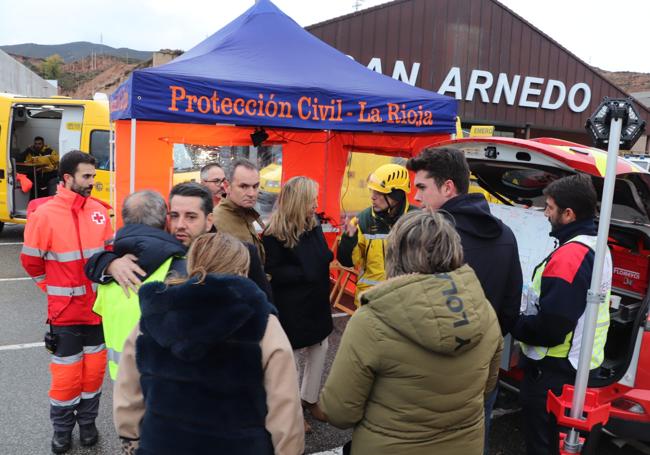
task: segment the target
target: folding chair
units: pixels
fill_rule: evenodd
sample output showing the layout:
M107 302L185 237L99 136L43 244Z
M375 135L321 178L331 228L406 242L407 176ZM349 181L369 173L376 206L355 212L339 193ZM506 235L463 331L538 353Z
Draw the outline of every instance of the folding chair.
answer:
M349 308L341 303L341 300L349 284L356 286L358 275L358 271L354 268L341 265L336 258L330 265L330 275L333 285L331 289L329 298L331 306L336 309L344 312L350 315L354 314L354 310ZM333 246L333 250L336 255L339 239L338 237L334 242Z

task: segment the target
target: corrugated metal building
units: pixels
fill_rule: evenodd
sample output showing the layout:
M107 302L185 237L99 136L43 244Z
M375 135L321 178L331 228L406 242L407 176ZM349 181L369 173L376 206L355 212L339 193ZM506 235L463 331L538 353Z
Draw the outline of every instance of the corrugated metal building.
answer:
M629 96L551 38L496 0L396 0L391 2L307 27L311 33L372 69L420 87L455 97L459 100L459 112L464 126L475 124L496 125L498 134L526 137L554 136L583 143L591 143L584 129L585 122L604 96L620 98ZM650 150L650 142L644 135L634 147L638 150ZM639 103L635 103L643 119L650 120L650 110Z

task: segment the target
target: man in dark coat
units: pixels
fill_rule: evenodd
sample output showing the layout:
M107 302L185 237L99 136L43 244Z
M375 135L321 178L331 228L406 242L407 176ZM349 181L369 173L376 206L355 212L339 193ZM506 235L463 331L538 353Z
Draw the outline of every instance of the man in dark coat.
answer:
M420 202L424 208L444 211L453 222L461 239L465 260L474 270L488 299L494 308L498 318L503 337L508 334L516 322L519 314L523 280L516 239L511 229L491 214L487 201L482 193L469 193L470 177L469 166L462 151L450 148L424 149L418 156L409 160L407 164L408 169L415 172L416 201ZM486 414L486 430L485 453L488 449L488 439L490 418L497 391L496 387L485 404Z
M176 185L172 188L169 198L169 232L187 249L195 238L202 234L209 232L213 229L212 216L213 205L211 193L204 187L196 183L189 182ZM130 250L129 254L118 255L114 252L110 254L102 254L93 256L86 267L86 275L93 281L100 283L113 279L128 293L129 289L136 292L147 272L139 264L134 252ZM250 254L250 268L248 277L257 284L270 300L272 296L271 289L254 245L244 243ZM178 266L185 273L185 265L184 261Z
M114 260L127 255L138 264L140 277L146 277L150 275L166 260L170 257L175 256L170 269L185 274L185 263L184 256L187 249L174 236L165 231L167 212L167 206L161 195L156 192L146 190L130 194L125 200L122 212L124 226L117 231L113 250L97 253L90 258L85 267L86 274L91 280L102 284L112 281L112 276L103 273Z
M125 200L122 210L122 217L125 225L116 233L113 251L108 256L102 252L97 254L86 264L86 269L92 271L97 265L117 256L131 255L143 272L142 280L161 281L171 274L182 275L186 274L185 247L173 236L165 231L167 216L167 206L163 197L157 192L146 190L130 194ZM99 276L101 282L93 309L94 312L102 316L104 336L108 353L108 364L110 376L113 381L117 378L119 360L127 337L140 319L140 307L137 293L129 297L128 289L124 295L118 284L113 282L106 276Z

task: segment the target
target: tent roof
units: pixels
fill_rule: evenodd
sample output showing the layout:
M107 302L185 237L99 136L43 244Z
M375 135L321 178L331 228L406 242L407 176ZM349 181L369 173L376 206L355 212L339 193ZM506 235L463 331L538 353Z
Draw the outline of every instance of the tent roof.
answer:
M194 123L229 123L242 125L341 130L409 132L453 132L455 127L456 103L454 99L415 87L369 70L310 34L268 0L258 0L251 8L222 29L166 65L136 71L111 97L111 116L112 120L133 118L151 120Z

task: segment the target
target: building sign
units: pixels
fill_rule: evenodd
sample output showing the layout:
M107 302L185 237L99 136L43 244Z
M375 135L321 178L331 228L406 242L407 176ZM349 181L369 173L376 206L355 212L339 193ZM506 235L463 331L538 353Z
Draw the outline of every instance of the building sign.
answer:
M330 129L357 131L378 131L448 133L455 132L456 102L444 97L408 88L399 96L388 94L384 97L345 92L338 94L315 90L298 91L290 87L232 87L226 84L216 89L209 83L198 80L180 81L173 76L156 76L155 83L138 82L136 75L133 80L140 84L137 94L132 93L137 90L125 83L111 97L111 119L138 118L161 121L179 121L179 117L190 123L224 123L242 125L293 128ZM405 98L404 93L411 93L410 98Z
M382 124L409 125L416 128L425 127L434 127L435 100L424 100L419 104L380 103L359 99L327 98L304 95L298 96L292 93L279 96L274 93L265 93L241 94L214 90L208 91L188 91L185 86L169 85L168 111L188 113L213 116L220 119L239 118L261 118L266 122L275 119L299 120L332 124L340 123L350 125L368 123Z
M553 79L517 74L510 76L506 73L501 73L497 75L485 70L473 69L468 79L463 81L461 67L451 67L437 91L440 94L451 96L459 100L471 102L477 99L484 103L499 104L504 100L506 104L511 106L516 105L527 108L540 108L548 110L557 110L566 105L574 112L579 113L585 111L589 106L592 94L590 86L584 82L579 82L569 87L562 81ZM414 62L409 73L403 60L396 60L393 68L392 77L415 86L421 66L419 62ZM373 57L367 65L369 69L383 74L381 58Z
M489 137L493 136L495 128L494 126L486 125L473 125L471 127L469 137Z

